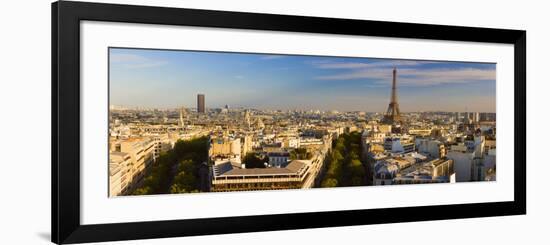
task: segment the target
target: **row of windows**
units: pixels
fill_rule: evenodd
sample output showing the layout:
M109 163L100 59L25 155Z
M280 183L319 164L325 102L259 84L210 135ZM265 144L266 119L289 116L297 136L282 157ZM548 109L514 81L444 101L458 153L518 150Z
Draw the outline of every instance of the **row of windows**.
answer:
M214 178L217 180L233 180L252 179L267 179L271 178L275 179L286 178L298 178L301 176L293 174L291 175L264 175L244 176L219 176Z
M286 182L288 183L261 183L239 184L225 184L217 185L213 186L213 191L236 190L255 190L278 189L287 189L300 188L301 184L302 183L292 183Z

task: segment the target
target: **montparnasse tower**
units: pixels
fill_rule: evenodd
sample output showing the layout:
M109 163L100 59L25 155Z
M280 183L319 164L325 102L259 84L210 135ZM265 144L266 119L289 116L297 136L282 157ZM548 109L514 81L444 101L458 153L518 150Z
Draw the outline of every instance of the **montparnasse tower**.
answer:
M392 124L396 124L402 122L401 116L400 115L399 104L398 104L396 79L397 75L397 71L395 67L394 67L393 71L392 90L391 95L391 99L388 108L384 117L384 121L387 123Z

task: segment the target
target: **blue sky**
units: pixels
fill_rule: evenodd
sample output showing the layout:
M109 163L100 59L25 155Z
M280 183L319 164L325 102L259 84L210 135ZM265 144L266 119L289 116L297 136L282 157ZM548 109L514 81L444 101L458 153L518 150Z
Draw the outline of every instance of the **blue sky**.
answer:
M350 58L319 56L277 55L237 53L135 49L110 48L110 103L114 105L156 108L196 107L196 94L201 93L206 94L206 106L211 109L224 106L266 109L315 109L328 110L382 112L386 110L390 98L392 69L396 66L398 77L398 94L401 111L465 111L494 112L496 105L496 65L483 63L449 62L363 58Z

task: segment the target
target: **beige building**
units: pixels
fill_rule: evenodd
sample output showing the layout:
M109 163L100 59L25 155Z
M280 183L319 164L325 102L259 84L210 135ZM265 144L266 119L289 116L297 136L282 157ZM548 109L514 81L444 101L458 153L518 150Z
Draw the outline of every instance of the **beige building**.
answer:
M236 159L240 162L242 150L241 143L241 138L219 137L213 137L210 139L209 156L211 159L219 157L229 156ZM247 143L248 146L248 142L243 142Z
M130 193L136 189L142 182L146 172L153 164L155 157L155 150L156 142L154 139L147 137L140 137L138 138L133 138L121 140L112 140L109 145L110 149L110 158L109 175L112 176L113 180L119 177L117 171L122 171L126 173L120 176L120 178L125 177L124 183L128 183L126 188L120 188L120 192L118 194L123 194ZM111 168L111 163L118 165ZM118 183L115 181L112 183L116 186ZM117 194L115 189L113 189L113 194Z
M127 194L129 186L128 186L131 179L129 172L132 166L131 158L129 154L121 152L111 152L109 155L109 196L115 196Z
M453 160L444 158L442 159L437 159L427 162L414 165L399 172L392 182L394 184L412 184L435 183L449 183L454 177L454 164Z
M432 132L432 129L409 129L408 132L408 134L418 136L430 136Z
M241 138L242 145L241 156L246 156L247 153L252 151L253 142L252 137L253 136L247 135Z
M386 134L387 133L391 133L392 131L392 125L384 124L382 124L377 126L379 132Z
M416 138L415 141L417 151L422 154L429 156L433 158L441 158L445 157L446 151L444 144L440 141L427 138Z
M164 135L155 136L151 137L154 142L155 146L154 155L154 160L158 159L159 156L163 153L167 152L173 148L177 140L172 139L168 134L162 134Z

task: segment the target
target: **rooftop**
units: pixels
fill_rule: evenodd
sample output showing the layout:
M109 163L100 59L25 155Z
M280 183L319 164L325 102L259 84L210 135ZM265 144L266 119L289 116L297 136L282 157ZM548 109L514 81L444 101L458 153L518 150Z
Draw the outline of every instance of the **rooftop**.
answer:
M283 151L271 151L273 152L268 152L267 155L271 157L287 157L291 155L287 152Z
M284 168L238 168L233 165L229 163L220 164L214 167L214 172L215 176L240 176L263 175L278 175L299 174L300 170L307 166L307 162L299 160L295 160L290 163Z
M117 164L125 160L125 158L129 157L129 154L124 152L111 151L109 154L109 161L112 165L112 163Z

